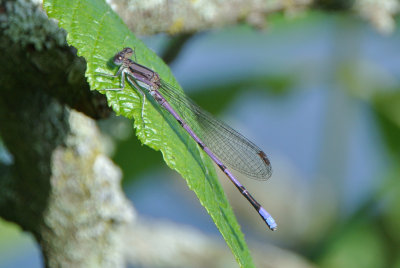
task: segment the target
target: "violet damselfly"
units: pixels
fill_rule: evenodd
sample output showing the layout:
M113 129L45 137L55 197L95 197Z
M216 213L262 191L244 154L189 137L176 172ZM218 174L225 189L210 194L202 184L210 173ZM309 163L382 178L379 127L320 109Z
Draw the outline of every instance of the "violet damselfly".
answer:
M143 113L146 96L142 89L143 88L147 90L157 103L167 110L209 156L227 176L240 192L253 206L271 230L277 230L277 225L272 217L251 195L226 167L223 162L237 171L255 179L262 180L267 180L271 175L271 164L265 153L253 143L239 133L198 106L183 93L165 81L161 79L158 73L130 59L134 52L131 48L127 47L115 55L113 61L119 68L115 75L100 73L99 75L114 77L120 77L120 88L101 89L104 90L125 90L125 78L134 87L139 91L143 98L141 114L143 119Z

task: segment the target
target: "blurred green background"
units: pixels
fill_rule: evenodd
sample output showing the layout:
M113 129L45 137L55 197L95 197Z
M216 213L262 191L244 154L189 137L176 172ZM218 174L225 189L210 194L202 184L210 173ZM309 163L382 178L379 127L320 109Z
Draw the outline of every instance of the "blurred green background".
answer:
M350 16L311 12L292 19L279 14L268 18L268 28L260 32L244 25L197 34L187 42L171 66L174 73L188 95L204 108L225 121L253 141L267 153L272 163L274 174L268 182L260 182L240 177L241 181L274 217L279 226L277 232L270 232L250 206L224 176L220 176L222 182L247 239L275 245L297 253L319 267L400 267L400 78L400 30L386 36L379 33L365 22ZM163 162L161 154L141 145L136 138L132 129L132 121L115 117L99 122L112 157L124 172L124 189L141 216L156 219L167 219L180 224L191 225L206 233L219 234L214 224L178 174L168 169ZM0 221L0 267L41 267L40 253L31 236L22 232L14 225ZM160 54L171 39L163 35L144 38L146 44ZM10 161L4 147L0 153L1 162Z

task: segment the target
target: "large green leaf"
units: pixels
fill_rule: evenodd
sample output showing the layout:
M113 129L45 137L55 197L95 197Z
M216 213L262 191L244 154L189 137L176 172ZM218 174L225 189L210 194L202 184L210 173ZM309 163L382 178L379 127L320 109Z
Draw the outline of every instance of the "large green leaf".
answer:
M185 178L190 189L194 191L202 204L210 215L232 251L238 263L243 267L254 267L242 233L217 178L213 164L209 158L169 114L157 105L154 101L148 100L145 104L143 120L141 114L141 98L137 91L128 85L124 91L106 92L108 102L117 114L130 118L135 118L135 127L137 135L141 142L156 150L160 150L167 165L178 172ZM163 79L180 89L166 64L132 34L122 21L103 0L68 0L45 0L44 7L50 17L58 20L61 27L68 31L67 42L78 49L78 55L83 56L87 62L86 76L92 89L115 88L119 87L119 80L95 75L99 72L112 74L116 72L116 68L110 61L114 54L125 47L135 48L138 62L158 72Z

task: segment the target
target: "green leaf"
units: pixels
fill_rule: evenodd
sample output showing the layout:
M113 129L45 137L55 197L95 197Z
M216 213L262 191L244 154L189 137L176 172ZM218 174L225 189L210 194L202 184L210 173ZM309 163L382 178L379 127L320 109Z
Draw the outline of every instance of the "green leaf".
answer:
M185 178L190 189L193 190L217 226L241 267L254 267L253 263L243 235L218 181L212 161L180 126L167 111L159 107L155 101L147 99L144 109L143 120L141 114L141 95L126 82L126 89L122 91L107 91L106 95L110 105L117 114L130 118L135 118L135 125L136 133L141 142L156 150L160 150L167 165L178 172ZM103 0L68 0L45 0L44 7L50 17L58 20L60 26L68 32L67 39L68 43L78 49L78 55L83 56L87 62L86 76L92 89L119 88L119 79L94 75L99 72L113 74L118 70L110 61L114 55L124 47L131 47L136 49L136 61L156 71L163 79L176 87L180 88L168 67L161 59L134 36L122 21Z

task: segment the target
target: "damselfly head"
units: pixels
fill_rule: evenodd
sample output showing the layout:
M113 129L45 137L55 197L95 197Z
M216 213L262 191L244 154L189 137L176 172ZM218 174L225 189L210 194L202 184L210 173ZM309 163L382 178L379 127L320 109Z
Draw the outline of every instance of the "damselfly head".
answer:
M127 47L122 50L115 55L113 60L114 64L118 65L118 66L122 64L124 60L130 58L134 52L132 48Z

